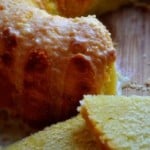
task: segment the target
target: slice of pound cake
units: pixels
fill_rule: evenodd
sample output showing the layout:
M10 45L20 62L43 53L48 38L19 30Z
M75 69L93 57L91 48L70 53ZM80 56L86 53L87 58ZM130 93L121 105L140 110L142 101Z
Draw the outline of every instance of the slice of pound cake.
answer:
M44 130L34 134L16 143L4 148L4 150L99 150L99 149L96 144L95 140L90 134L88 131L88 127L87 129L85 122L80 115L64 122L58 123L49 127L48 127Z
M92 129L91 130L96 137L98 143L101 148L105 150L150 150L150 97L133 96L129 97L121 96L93 96L87 95L89 96L85 96L83 101L81 101L81 107L79 107L79 110L86 121L88 126Z

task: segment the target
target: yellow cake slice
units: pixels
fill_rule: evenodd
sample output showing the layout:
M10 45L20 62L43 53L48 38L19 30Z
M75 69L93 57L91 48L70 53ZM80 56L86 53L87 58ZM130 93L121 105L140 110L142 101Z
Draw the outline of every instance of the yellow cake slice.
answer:
M92 96L88 95L90 96L85 96L83 101L81 102L82 106L79 109L82 115L86 121L88 126L90 127L92 132L95 136L100 147L105 150L149 150L150 148L150 97L130 96L132 97L118 96Z
M64 122L53 125L50 127L48 127L42 131L41 131L30 136L16 143L5 148L3 149L8 150L99 150L94 139L90 134L88 131L88 127L87 129L85 122L80 115Z
M63 15L63 16L72 17L85 15L90 14L96 14L100 15L117 9L121 7L122 6L140 1L141 0L34 0L32 1L38 2L39 6L47 10L49 13Z

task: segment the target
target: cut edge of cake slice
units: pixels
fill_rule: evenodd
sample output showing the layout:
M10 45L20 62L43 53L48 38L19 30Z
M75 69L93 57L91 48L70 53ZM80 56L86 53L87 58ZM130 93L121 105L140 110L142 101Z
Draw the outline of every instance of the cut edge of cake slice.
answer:
M123 149L128 150L132 149L147 150L150 148L150 97L148 96L132 96L128 97L124 96L106 96L102 95L94 96L88 95L83 97L85 98L80 102L81 106L77 108L79 109L78 110L82 115L91 131L95 136L98 144L100 148L108 150L118 150Z

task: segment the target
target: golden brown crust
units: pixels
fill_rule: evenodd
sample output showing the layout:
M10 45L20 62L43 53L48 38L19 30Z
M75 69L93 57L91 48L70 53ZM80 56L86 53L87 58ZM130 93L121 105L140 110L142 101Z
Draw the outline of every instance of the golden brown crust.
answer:
M29 5L27 1L17 0L13 1L9 0L0 0L1 5L3 9L0 10L0 74L3 74L11 87L17 92L10 90L9 97L4 100L9 102L14 103L16 112L20 114L23 118L29 122L53 122L67 118L74 114L77 105L83 94L88 93L101 93L105 82L108 80L108 74L107 70L108 66L113 64L115 60L115 51L113 47L109 32L106 29L96 18L92 16L72 19L68 19L57 16L51 16L44 11ZM2 94L0 94L0 100L3 100Z

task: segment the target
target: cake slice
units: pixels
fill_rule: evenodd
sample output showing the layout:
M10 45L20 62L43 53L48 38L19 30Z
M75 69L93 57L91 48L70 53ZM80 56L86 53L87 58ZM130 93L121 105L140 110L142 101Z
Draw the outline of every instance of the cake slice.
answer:
M122 6L129 4L132 2L139 1L137 0L101 0L38 0L35 1L38 2L39 6L45 9L50 13L55 14L57 14L69 17L81 16L89 14L95 14L100 15L117 9L121 7Z
M3 149L8 150L99 150L94 139L90 134L86 126L85 122L80 115L71 119L61 123L57 123L56 125L52 125L51 127L48 127L44 130L34 134L16 143L5 148Z
M130 96L132 97L118 96L93 96L87 95L89 96L85 96L83 101L81 101L82 106L78 108L80 109L79 110L86 121L88 126L92 129L91 130L95 136L100 147L105 150L105 149L110 150L149 150L150 148L150 97Z

